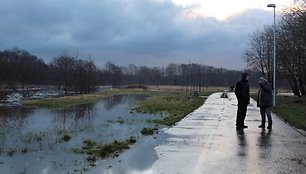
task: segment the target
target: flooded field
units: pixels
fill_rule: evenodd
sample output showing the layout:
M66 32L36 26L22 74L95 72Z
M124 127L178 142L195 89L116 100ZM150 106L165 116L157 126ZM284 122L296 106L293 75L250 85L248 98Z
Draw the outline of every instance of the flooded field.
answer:
M160 115L134 113L131 108L146 97L145 95L118 95L111 97L102 99L94 104L88 105L84 105L67 109L61 109L27 108L19 106L11 107L0 107L0 171L6 173L15 173L19 174L36 173L80 173L89 169L91 164L86 160L87 156L83 154L77 154L71 151L75 148L82 148L84 140L92 140L101 143L110 143L116 140L121 141L128 139L132 136L139 140L142 136L140 130L143 128L154 128L154 124L147 122L147 120L154 119L161 117Z

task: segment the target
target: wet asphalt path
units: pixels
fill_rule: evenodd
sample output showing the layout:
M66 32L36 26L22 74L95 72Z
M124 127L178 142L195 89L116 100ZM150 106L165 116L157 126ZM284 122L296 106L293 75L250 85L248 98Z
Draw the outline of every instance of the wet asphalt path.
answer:
M283 122L277 117L273 115L273 130L262 129L256 128L260 123L260 119L259 110L256 106L256 102L252 101L248 108L247 116L245 123L250 127L242 132L237 132L235 128L235 121L237 105L237 101L233 93L229 93L229 98L221 99L221 93L215 93L206 100L205 104L186 117L174 126L168 129L164 129L158 135L147 137L138 142L135 146L118 157L101 161L91 170L87 173L103 173L107 174L120 173L128 173L135 174L139 173L150 174L193 174L211 173L218 174L243 173L260 174L265 173L274 174L306 174L306 136L305 132L297 130Z

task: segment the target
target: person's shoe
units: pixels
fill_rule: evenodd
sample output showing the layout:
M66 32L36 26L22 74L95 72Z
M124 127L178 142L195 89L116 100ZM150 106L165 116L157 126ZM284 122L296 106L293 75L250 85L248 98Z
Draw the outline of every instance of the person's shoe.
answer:
M263 128L264 130L265 126L266 125L259 125L258 128Z
M248 128L248 126L244 125L243 124L242 128Z
M269 123L267 129L272 129L272 121L269 121Z

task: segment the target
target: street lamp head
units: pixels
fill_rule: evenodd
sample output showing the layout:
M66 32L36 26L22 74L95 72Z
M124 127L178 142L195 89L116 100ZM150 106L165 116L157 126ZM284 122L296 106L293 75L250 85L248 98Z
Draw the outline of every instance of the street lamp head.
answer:
M271 7L275 8L277 6L274 4L268 4L267 7Z

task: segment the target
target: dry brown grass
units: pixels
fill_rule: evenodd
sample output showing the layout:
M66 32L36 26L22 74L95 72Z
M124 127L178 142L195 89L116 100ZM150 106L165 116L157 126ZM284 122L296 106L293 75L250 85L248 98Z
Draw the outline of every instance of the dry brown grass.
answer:
M151 85L150 87L149 85L149 89L154 90L175 91L185 91L186 89L186 87L184 86L165 85L161 85L155 86ZM202 87L202 90L200 91L207 92L223 92L225 90L229 90L229 88L227 87L221 87L213 86L211 87ZM191 89L189 86L188 90L190 91Z

